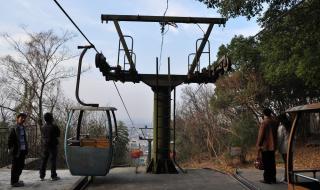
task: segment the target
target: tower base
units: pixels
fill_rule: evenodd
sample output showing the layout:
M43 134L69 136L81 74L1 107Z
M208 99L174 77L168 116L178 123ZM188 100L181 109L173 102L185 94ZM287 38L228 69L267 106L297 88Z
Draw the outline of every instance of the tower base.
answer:
M147 173L160 174L178 174L178 172L172 160L170 159L158 159L156 163L155 164L155 159L154 161L153 157L147 168Z

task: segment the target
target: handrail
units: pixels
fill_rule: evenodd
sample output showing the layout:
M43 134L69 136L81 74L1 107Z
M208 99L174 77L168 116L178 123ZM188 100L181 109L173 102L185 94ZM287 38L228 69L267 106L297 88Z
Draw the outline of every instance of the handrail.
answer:
M111 112L112 113L113 121L115 129L115 137L114 135L113 139L114 144L117 140L118 138L118 128L116 118L114 111L113 109Z
M316 178L316 173L319 172L320 172L319 168L318 170L314 169L303 169L301 170L297 170L291 171L288 173L295 175L298 173L313 173L313 178Z
M311 181L320 183L320 180L318 179L307 176L300 174L294 174L296 181L295 179L296 183L298 181L297 178L298 177L299 177L310 180Z

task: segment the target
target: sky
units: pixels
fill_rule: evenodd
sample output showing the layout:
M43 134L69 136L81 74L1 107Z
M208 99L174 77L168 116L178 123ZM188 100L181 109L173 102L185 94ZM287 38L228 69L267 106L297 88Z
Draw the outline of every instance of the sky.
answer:
M103 53L110 65L116 65L118 53L118 35L112 22L102 24L100 18L101 14L146 15L162 16L166 8L167 0L93 0L89 1L81 0L60 0L58 1L98 50ZM0 34L7 33L17 40L23 41L27 39L23 27L32 32L46 31L52 29L58 33L67 30L77 35L68 45L73 54L77 55L81 53L76 47L80 45L89 45L86 41L52 0L47 1L39 0L13 0L7 1L1 0L0 13ZM197 25L189 24L178 24L178 28L169 27L168 31L163 38L162 57L160 73L167 74L167 56L171 61L171 74L187 74L188 55L195 52L196 46L196 40L203 36L203 32ZM137 56L136 67L139 73L150 74L156 74L156 57L160 57L161 41L160 25L156 23L120 22L122 32L126 35L130 35L134 38L133 49ZM112 106L118 108L117 115L118 119L130 124L128 117L115 88L111 81L106 81L102 75L94 65L95 52L91 50L85 55L84 66L91 69L82 75L80 89L80 98L84 101L90 103L98 103L102 106ZM134 124L137 128L152 125L153 105L153 91L143 83L126 83L116 82ZM215 60L218 48L221 44L227 44L236 35L250 36L255 34L261 29L254 19L249 21L242 16L235 19L229 19L224 27L215 25L209 39L210 47L211 62ZM169 0L166 16L207 17L222 17L213 9L209 9L201 2L194 0ZM64 95L75 101L75 77L61 82ZM0 56L16 54L3 38L0 38ZM76 58L63 64L76 68L78 61L78 56ZM203 55L200 62L204 68L208 63L208 55ZM181 94L181 89L188 85L177 86L177 101L179 102ZM205 32L208 25L199 25Z

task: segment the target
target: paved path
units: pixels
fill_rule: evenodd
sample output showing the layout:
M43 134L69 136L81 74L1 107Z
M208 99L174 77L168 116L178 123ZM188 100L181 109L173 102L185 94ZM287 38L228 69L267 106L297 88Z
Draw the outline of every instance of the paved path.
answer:
M45 181L40 181L39 175L39 171L31 170L24 170L19 179L24 181L25 185L24 187L15 188L11 187L10 182L10 169L0 169L0 190L9 190L13 189L26 190L68 190L72 188L81 178L82 177L76 176L71 176L69 170L58 170L57 172L59 177L60 175L61 179L62 180L54 181L50 181L50 172L51 171L47 170L47 175Z
M116 168L112 169L108 175L104 177L95 177L93 183L89 185L88 190L102 190L106 189L119 190L138 190L136 189L143 190L193 190L197 189L202 190L213 190L211 189L220 190L240 190L244 189L236 180L229 176L213 170L203 169L189 169L186 174L147 174L143 172L136 174L134 168Z
M283 178L284 174L284 169L282 168L277 168L277 184L265 184L260 182L261 179L263 179L263 171L252 168L250 169L240 169L238 170L241 176L242 176L245 178L256 187L261 190L287 190L287 184L282 183L279 181Z
M146 174L142 168L139 168L139 173L135 174L135 168L113 168L107 176L101 177L95 177L93 183L86 189L91 190L102 190L106 189L119 190L127 190L134 189L145 190L149 189L160 190L191 190L196 189L207 190L211 189L220 190L230 190L228 189L236 190L244 189L240 184L240 183L231 177L222 173L213 170L203 169L188 169L186 174ZM23 190L69 190L82 178L78 176L72 176L68 170L58 170L57 173L62 179L58 181L50 181L48 176L45 181L40 181L38 171L30 170L24 170L20 178L25 183L25 187L17 188ZM255 169L240 169L239 171L241 176L245 178L257 188L263 190L287 190L287 185L279 182L279 183L270 185L261 183L259 181L262 177L263 172ZM0 190L6 190L17 189L10 187L10 169L0 169ZM277 179L280 180L283 175L283 169L277 169ZM47 171L47 175L50 175L50 171Z

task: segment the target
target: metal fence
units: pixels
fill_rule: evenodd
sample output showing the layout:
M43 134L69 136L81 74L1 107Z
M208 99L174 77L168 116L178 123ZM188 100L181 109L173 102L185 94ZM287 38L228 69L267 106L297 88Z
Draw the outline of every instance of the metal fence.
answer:
M0 168L5 166L9 164L10 163L10 159L7 152L7 146L8 130L9 132L8 128L0 128Z
M31 125L26 127L27 141L28 141L29 151L27 158L36 158L40 157L40 133L39 128L35 125ZM10 164L11 160L11 158L8 154L7 149L9 147L7 147L9 132L9 128L0 128L0 168Z

